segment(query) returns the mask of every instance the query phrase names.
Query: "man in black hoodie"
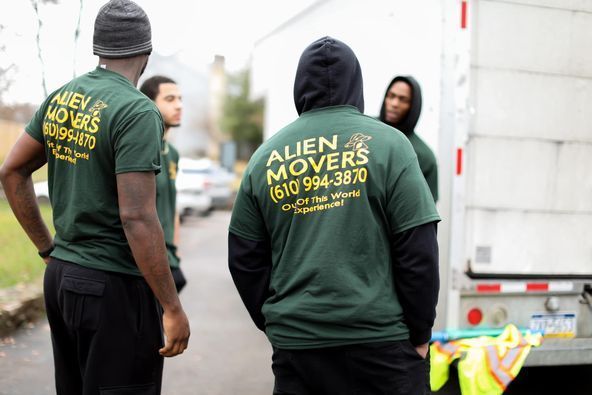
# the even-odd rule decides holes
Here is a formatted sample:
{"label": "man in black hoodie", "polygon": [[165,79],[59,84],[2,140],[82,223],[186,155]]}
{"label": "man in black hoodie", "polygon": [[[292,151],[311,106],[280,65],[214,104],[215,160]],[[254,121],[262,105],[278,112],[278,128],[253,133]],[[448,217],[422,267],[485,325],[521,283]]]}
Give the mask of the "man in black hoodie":
{"label": "man in black hoodie", "polygon": [[432,151],[428,146],[414,131],[421,112],[422,102],[421,88],[416,80],[410,76],[397,76],[391,82],[386,90],[380,113],[379,119],[383,122],[403,132],[407,137],[411,143],[417,155],[421,170],[427,182],[435,202],[438,200],[438,173],[436,159]]}
{"label": "man in black hoodie", "polygon": [[294,97],[299,118],[263,144],[252,157],[245,171],[234,208],[229,231],[229,267],[239,294],[257,327],[263,330],[272,344],[276,394],[424,394],[429,363],[425,360],[434,319],[439,284],[436,227],[439,217],[411,145],[405,137],[388,126],[363,114],[363,90],[360,66],[352,50],[342,42],[325,36],[306,48],[300,59],[295,80]]}

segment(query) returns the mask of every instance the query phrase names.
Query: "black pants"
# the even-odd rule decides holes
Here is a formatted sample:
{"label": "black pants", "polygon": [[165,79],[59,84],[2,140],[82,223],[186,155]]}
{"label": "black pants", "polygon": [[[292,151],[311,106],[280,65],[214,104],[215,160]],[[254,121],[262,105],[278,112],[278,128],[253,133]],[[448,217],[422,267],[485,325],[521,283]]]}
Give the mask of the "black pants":
{"label": "black pants", "polygon": [[288,350],[274,348],[272,368],[275,378],[274,394],[306,395],[395,394],[400,395],[429,393],[428,387],[429,359],[423,359],[408,340],[377,343],[371,343],[329,348],[302,350]]}
{"label": "black pants", "polygon": [[180,293],[181,291],[185,286],[187,282],[185,277],[181,269],[177,267],[178,268],[171,267],[171,271],[174,281],[176,287],[177,293]]}
{"label": "black pants", "polygon": [[52,259],[46,268],[44,282],[45,303],[51,332],[54,355],[56,389],[58,395],[159,395],[161,386],[163,359],[157,351],[163,346],[162,311],[152,292],[143,278],[91,269],[74,264]]}

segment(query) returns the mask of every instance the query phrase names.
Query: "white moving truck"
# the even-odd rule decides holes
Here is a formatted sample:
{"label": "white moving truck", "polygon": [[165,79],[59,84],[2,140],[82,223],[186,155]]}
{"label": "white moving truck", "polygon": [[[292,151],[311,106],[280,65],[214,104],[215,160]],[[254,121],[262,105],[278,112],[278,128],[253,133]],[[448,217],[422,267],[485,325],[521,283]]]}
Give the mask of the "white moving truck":
{"label": "white moving truck", "polygon": [[432,147],[438,158],[440,179],[438,208],[444,221],[439,226],[441,287],[436,330],[502,328],[508,323],[545,332],[545,344],[529,353],[526,366],[540,366],[592,364],[592,2],[576,0],[495,0],[391,1],[319,0],[260,40],[254,48],[251,75],[253,96],[266,99],[265,132],[266,138],[297,117],[292,99],[292,89],[298,57],[309,42],[327,34],[348,43],[360,59],[365,83],[366,114],[377,115],[388,83],[394,75],[411,74],[421,83],[425,102],[416,132]]}

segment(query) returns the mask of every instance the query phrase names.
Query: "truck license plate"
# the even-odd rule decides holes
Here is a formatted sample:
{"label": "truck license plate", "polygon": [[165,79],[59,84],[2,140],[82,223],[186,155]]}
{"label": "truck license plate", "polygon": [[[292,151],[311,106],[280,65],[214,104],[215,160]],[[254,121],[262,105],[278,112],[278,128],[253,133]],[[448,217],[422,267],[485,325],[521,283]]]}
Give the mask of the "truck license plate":
{"label": "truck license plate", "polygon": [[529,326],[531,330],[542,333],[544,337],[571,338],[576,336],[576,313],[561,313],[547,314],[541,313],[543,314],[533,314],[531,317]]}

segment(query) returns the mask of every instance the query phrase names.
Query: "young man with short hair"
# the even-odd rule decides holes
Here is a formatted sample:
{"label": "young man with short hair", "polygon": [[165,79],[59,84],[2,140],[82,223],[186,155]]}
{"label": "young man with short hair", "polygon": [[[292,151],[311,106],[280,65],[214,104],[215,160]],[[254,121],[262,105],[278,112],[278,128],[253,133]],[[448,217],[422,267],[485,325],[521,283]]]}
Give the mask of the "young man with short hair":
{"label": "young man with short hair", "polygon": [[167,254],[177,291],[180,292],[186,284],[186,279],[180,268],[180,259],[177,253],[178,236],[180,225],[179,216],[176,209],[176,188],[175,184],[178,170],[179,154],[177,150],[169,141],[171,128],[180,126],[182,111],[182,97],[176,82],[168,77],[156,75],[145,80],[139,90],[155,103],[164,121],[164,138],[161,153],[161,162],[162,170],[157,176],[156,182],[157,196],[157,212],[164,232]]}

